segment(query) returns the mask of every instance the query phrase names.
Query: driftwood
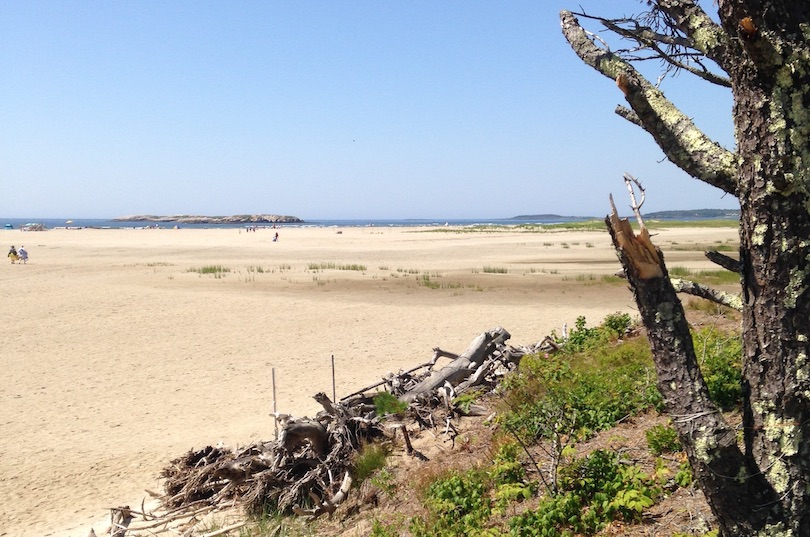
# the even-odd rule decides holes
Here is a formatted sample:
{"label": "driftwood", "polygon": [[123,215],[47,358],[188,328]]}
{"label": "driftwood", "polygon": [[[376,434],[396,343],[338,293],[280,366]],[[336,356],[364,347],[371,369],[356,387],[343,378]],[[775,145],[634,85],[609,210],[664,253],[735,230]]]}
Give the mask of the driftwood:
{"label": "driftwood", "polygon": [[[456,406],[455,399],[467,390],[490,390],[528,354],[553,351],[557,348],[554,340],[548,337],[534,345],[518,348],[505,345],[510,333],[499,327],[480,334],[461,355],[434,347],[431,360],[413,368],[387,375],[381,381],[334,402],[323,392],[313,396],[323,409],[313,418],[297,418],[274,411],[273,415],[280,430],[276,440],[256,443],[235,451],[221,446],[208,446],[173,460],[163,471],[165,494],[159,497],[160,507],[150,512],[143,505],[140,512],[124,507],[112,510],[113,528],[117,537],[132,537],[165,533],[191,535],[202,517],[218,510],[239,506],[250,512],[260,513],[269,509],[313,518],[334,512],[350,493],[354,456],[362,443],[384,438],[393,443],[396,429],[401,429],[407,454],[426,460],[412,445],[406,422],[410,420],[422,427],[441,427],[450,440],[456,435],[455,416],[487,413],[483,407],[474,405]],[[409,404],[407,411],[389,426],[384,424],[386,417],[377,416],[374,399],[383,389]],[[436,369],[438,361],[444,358],[451,360],[449,364]]]}
{"label": "driftwood", "polygon": [[456,358],[449,364],[441,369],[434,372],[428,377],[402,395],[400,399],[409,403],[419,396],[425,394],[431,394],[440,387],[448,383],[452,386],[456,386],[469,379],[483,365],[485,360],[495,349],[509,338],[510,334],[502,328],[498,327],[480,335],[473,341],[465,352]]}

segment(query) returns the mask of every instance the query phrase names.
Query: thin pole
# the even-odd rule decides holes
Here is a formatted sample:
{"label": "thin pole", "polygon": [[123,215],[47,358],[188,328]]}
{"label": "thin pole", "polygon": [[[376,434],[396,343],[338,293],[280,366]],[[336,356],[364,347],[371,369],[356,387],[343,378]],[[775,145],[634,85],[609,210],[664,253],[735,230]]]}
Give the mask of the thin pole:
{"label": "thin pole", "polygon": [[336,395],[336,391],[335,370],[335,362],[334,355],[331,355],[332,377],[333,398],[332,399],[333,402],[337,402]]}
{"label": "thin pole", "polygon": [[276,391],[275,372],[275,368],[271,368],[272,376],[272,382],[273,398],[272,402],[274,422],[275,434],[275,439],[278,440],[278,425],[276,401]]}

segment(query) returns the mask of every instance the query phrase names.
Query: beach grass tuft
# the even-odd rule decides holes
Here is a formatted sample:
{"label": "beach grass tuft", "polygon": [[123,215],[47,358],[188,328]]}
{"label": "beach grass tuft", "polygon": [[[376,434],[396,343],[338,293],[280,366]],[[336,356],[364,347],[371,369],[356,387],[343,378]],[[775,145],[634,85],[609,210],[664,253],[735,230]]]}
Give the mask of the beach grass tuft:
{"label": "beach grass tuft", "polygon": [[482,273],[504,274],[508,273],[508,270],[506,268],[502,267],[484,266],[482,270],[484,272]]}
{"label": "beach grass tuft", "polygon": [[339,265],[333,262],[322,262],[318,263],[308,263],[308,269],[313,271],[332,270],[345,270],[365,272],[368,266],[356,263],[352,264],[341,264]]}
{"label": "beach grass tuft", "polygon": [[226,273],[231,272],[230,268],[220,265],[209,265],[198,268],[191,268],[186,271],[189,272],[194,272],[203,275],[205,274],[220,278]]}
{"label": "beach grass tuft", "polygon": [[679,266],[675,266],[668,269],[669,275],[673,277],[688,279],[693,280],[700,283],[716,285],[725,284],[737,284],[740,280],[739,274],[731,271],[721,269],[715,270],[694,270]]}

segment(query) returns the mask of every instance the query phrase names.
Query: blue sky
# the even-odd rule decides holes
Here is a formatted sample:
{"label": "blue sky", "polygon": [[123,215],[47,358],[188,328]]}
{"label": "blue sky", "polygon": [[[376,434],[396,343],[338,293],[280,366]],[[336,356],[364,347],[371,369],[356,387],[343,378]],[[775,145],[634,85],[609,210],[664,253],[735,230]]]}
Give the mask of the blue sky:
{"label": "blue sky", "polygon": [[[735,199],[692,179],[669,163],[648,135],[612,112],[624,99],[615,84],[581,63],[559,32],[559,10],[583,8],[605,16],[638,12],[643,4],[633,0],[606,3],[594,0],[556,1],[292,1],[37,1],[3,2],[0,28],[0,217],[105,218],[134,214],[286,214],[310,220],[348,218],[501,218],[520,214],[605,215],[609,192],[626,208],[625,171],[639,177],[647,188],[646,210],[738,207]],[[662,88],[702,129],[728,148],[733,148],[730,94],[682,76],[665,80]]]}

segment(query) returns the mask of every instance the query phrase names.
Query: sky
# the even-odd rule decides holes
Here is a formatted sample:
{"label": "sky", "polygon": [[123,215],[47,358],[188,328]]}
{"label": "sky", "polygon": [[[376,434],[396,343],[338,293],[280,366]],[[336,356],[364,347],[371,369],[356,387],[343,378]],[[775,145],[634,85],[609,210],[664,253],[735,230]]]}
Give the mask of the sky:
{"label": "sky", "polygon": [[[639,1],[545,0],[499,2],[466,0],[388,2],[378,0],[142,1],[4,0],[0,10],[0,218],[110,218],[134,214],[175,215],[280,214],[305,219],[503,218],[529,214],[605,216],[612,192],[622,213],[630,203],[621,177],[628,172],[641,180],[647,192],[643,211],[738,207],[735,198],[693,179],[668,162],[648,134],[613,113],[625,100],[613,82],[581,63],[559,30],[559,11],[565,9],[615,16],[639,12],[644,5]],[[661,87],[710,137],[734,150],[730,93],[682,75],[664,80]]]}

